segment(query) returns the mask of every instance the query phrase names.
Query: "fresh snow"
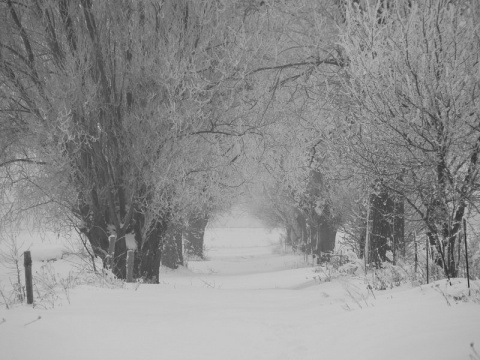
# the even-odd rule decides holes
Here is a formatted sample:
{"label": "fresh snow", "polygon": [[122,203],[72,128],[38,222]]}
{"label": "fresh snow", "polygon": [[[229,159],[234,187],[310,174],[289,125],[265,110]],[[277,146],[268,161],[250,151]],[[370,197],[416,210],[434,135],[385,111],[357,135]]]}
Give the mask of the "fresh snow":
{"label": "fresh snow", "polygon": [[[393,289],[369,292],[365,276],[342,276],[325,283],[323,274],[304,262],[303,256],[283,254],[278,242],[281,232],[261,229],[225,229],[208,229],[206,242],[208,261],[189,261],[186,267],[173,271],[161,268],[160,285],[140,284],[127,284],[120,288],[81,285],[63,293],[59,290],[58,297],[49,305],[37,306],[17,305],[10,309],[0,308],[0,360],[129,359],[203,359],[214,360],[249,359],[299,359],[303,360],[336,359],[463,359],[468,360],[473,353],[470,346],[473,341],[480,350],[480,305],[472,301],[463,301],[459,296],[466,293],[466,280],[454,279],[451,286],[444,281],[422,286],[403,285]],[[49,269],[60,278],[79,269],[72,267],[73,258],[53,244],[35,244],[32,249],[34,272]],[[0,280],[5,285],[9,275],[3,271]],[[472,282],[472,287],[479,289],[479,282]]]}

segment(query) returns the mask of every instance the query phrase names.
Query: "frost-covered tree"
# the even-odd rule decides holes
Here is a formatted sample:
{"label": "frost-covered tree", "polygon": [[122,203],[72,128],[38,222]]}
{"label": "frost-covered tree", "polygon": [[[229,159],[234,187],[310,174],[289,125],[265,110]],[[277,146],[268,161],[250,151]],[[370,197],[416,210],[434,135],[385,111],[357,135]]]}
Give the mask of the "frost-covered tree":
{"label": "frost-covered tree", "polygon": [[350,125],[344,137],[343,150],[355,168],[373,182],[378,180],[389,196],[400,195],[422,221],[432,243],[436,245],[440,260],[448,276],[455,276],[455,245],[467,208],[475,208],[477,204],[478,162],[480,147],[479,99],[480,93],[478,85],[480,71],[479,10],[477,1],[413,1],[393,0],[389,1],[363,1],[347,6],[345,26],[341,32],[341,42],[348,64],[342,73],[343,91],[336,94],[339,112],[339,126]]}
{"label": "frost-covered tree", "polygon": [[[290,233],[296,238],[308,239],[307,243],[317,251],[332,250],[336,232],[340,225],[344,223],[349,211],[349,203],[353,198],[351,176],[347,167],[340,161],[341,153],[331,146],[332,136],[338,131],[331,117],[332,106],[328,101],[330,93],[339,86],[337,74],[345,65],[343,49],[337,45],[339,29],[343,25],[345,8],[342,1],[315,1],[305,0],[296,3],[282,2],[268,2],[272,37],[265,61],[270,60],[255,70],[255,75],[269,85],[262,100],[262,116],[272,118],[276,125],[264,142],[267,173],[274,178],[268,196],[279,204],[288,203],[295,211],[282,211],[292,216]],[[279,194],[272,195],[277,189]]]}
{"label": "frost-covered tree", "polygon": [[[67,0],[51,1],[0,1],[0,98],[2,138],[0,165],[8,183],[13,184],[27,206],[51,205],[49,209],[70,219],[88,240],[96,256],[107,259],[108,235],[117,234],[113,272],[121,278],[125,278],[126,238],[135,240],[129,246],[136,248],[135,276],[158,280],[158,268],[167,229],[185,213],[186,203],[182,192],[199,183],[196,178],[208,172],[205,194],[212,194],[209,187],[223,181],[225,169],[235,162],[228,149],[233,146],[229,139],[243,136],[257,125],[245,123],[245,116],[235,110],[245,88],[243,80],[249,62],[244,50],[249,42],[248,28],[249,14],[244,4],[235,2],[203,1],[115,1]],[[222,163],[214,162],[223,157]]]}

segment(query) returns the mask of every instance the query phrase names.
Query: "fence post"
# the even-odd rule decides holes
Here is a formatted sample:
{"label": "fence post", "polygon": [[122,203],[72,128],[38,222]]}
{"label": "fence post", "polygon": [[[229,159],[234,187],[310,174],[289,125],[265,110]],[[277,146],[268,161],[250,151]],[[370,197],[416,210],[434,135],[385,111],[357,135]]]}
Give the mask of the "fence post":
{"label": "fence post", "polygon": [[364,253],[365,271],[367,274],[369,264],[370,238],[370,194],[368,194],[367,212],[366,227],[366,231],[364,249]]}
{"label": "fence post", "polygon": [[109,269],[113,269],[114,261],[114,256],[116,239],[116,235],[110,235],[108,239],[109,239],[108,260],[108,267]]}
{"label": "fence post", "polygon": [[468,253],[467,244],[467,233],[466,220],[464,217],[463,221],[464,233],[465,251],[466,268],[467,274],[467,281],[469,292],[469,297],[470,295],[470,290],[469,271]]}
{"label": "fence post", "polygon": [[456,269],[457,275],[457,277],[460,277],[460,269],[461,255],[462,239],[461,232],[459,229],[458,234],[458,253],[456,265],[457,271]]}
{"label": "fence post", "polygon": [[418,259],[417,241],[416,238],[416,232],[414,232],[414,267],[415,279],[417,275]]}
{"label": "fence post", "polygon": [[427,235],[426,238],[426,276],[427,284],[429,284],[429,245],[430,245],[429,241],[429,237]]}
{"label": "fence post", "polygon": [[127,253],[127,283],[131,283],[134,282],[133,279],[133,274],[134,256],[134,250],[128,250]]}
{"label": "fence post", "polygon": [[31,252],[29,251],[25,251],[24,254],[25,279],[26,290],[27,300],[27,304],[33,304],[33,291],[32,270],[32,265]]}

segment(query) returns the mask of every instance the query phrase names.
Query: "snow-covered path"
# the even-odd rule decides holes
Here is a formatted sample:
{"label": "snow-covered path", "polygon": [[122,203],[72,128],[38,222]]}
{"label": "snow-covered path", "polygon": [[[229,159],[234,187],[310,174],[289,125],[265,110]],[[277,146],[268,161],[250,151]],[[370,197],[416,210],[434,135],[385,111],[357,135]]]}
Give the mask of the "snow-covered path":
{"label": "snow-covered path", "polygon": [[[211,360],[248,359],[316,359],[469,359],[471,341],[480,349],[480,304],[450,300],[450,307],[442,294],[466,285],[458,280],[452,289],[443,283],[415,288],[408,286],[375,293],[376,298],[369,294],[362,278],[339,278],[329,282],[318,282],[312,267],[303,267],[303,257],[272,254],[271,235],[251,234],[249,241],[239,242],[231,241],[229,246],[221,246],[211,238],[210,261],[189,263],[188,269],[162,272],[160,285],[130,285],[119,290],[80,285],[69,293],[69,302],[65,297],[50,310],[20,306],[10,310],[0,309],[0,319],[7,320],[0,325],[0,359],[49,359],[207,359]],[[224,231],[221,236],[238,236]]]}

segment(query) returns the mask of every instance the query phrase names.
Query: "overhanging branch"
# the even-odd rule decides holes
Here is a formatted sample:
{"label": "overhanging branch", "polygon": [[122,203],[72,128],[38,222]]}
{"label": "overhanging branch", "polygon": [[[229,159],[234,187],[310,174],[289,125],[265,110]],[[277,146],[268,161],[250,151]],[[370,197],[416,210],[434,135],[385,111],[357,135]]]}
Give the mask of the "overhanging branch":
{"label": "overhanging branch", "polygon": [[318,59],[316,60],[299,62],[273,66],[268,66],[255,69],[247,73],[246,76],[251,75],[262,71],[273,70],[281,70],[289,68],[295,68],[310,65],[316,66],[325,65],[331,65],[341,67],[345,66],[343,60],[331,59],[324,59],[322,60]]}
{"label": "overhanging branch", "polygon": [[47,162],[43,161],[36,160],[28,158],[23,158],[19,159],[13,159],[0,163],[0,167],[4,167],[10,164],[20,162],[33,164],[38,165],[47,165]]}

